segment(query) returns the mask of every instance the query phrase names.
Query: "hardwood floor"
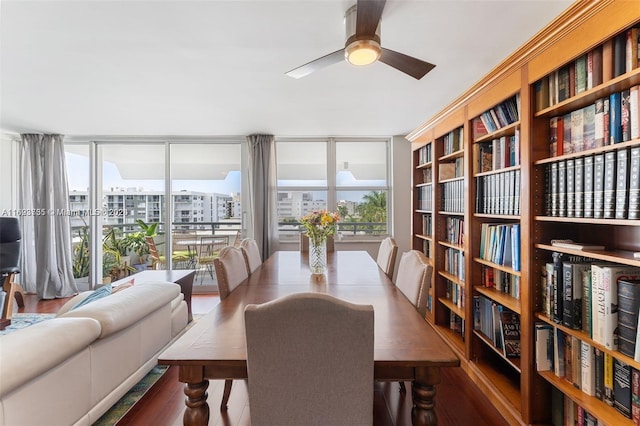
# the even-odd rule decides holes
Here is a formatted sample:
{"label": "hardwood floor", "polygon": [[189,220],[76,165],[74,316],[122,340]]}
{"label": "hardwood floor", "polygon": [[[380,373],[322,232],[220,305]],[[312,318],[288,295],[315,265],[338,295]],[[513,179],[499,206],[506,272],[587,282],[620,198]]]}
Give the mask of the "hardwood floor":
{"label": "hardwood floor", "polygon": [[[437,386],[436,409],[439,425],[464,426],[468,425],[481,426],[499,426],[508,424],[491,403],[469,379],[460,368],[443,368],[442,373],[442,382]],[[140,426],[178,426],[182,424],[182,415],[184,408],[183,384],[177,381],[177,369],[171,367],[163,376],[129,411],[118,424]],[[374,391],[374,426],[400,426],[411,425],[411,384],[406,382],[407,395],[399,393],[399,383],[376,383]],[[242,381],[234,381],[228,411],[224,413],[219,410],[224,381],[220,380],[212,380],[208,389],[210,412],[209,425],[242,426],[250,426],[249,408],[246,383]],[[39,301],[35,295],[26,295],[24,308],[20,308],[18,312],[54,313],[65,303],[66,299],[47,300]],[[195,316],[206,313],[219,302],[218,294],[195,294],[192,299],[192,311]]]}

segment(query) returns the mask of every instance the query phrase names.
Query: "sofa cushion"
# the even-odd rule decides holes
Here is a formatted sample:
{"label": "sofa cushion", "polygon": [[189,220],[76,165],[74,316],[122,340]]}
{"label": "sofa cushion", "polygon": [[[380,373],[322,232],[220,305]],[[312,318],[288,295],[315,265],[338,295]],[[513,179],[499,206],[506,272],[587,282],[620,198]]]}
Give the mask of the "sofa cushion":
{"label": "sofa cushion", "polygon": [[100,339],[106,337],[123,329],[136,322],[166,304],[170,304],[173,299],[180,294],[180,286],[174,283],[166,282],[145,282],[144,285],[135,285],[124,291],[119,292],[63,314],[61,317],[87,317],[96,319],[101,325]]}
{"label": "sofa cushion", "polygon": [[4,395],[21,385],[53,368],[75,354],[83,350],[99,337],[101,329],[100,324],[96,320],[89,318],[55,318],[50,320],[44,321],[15,332],[0,336],[0,396]]}

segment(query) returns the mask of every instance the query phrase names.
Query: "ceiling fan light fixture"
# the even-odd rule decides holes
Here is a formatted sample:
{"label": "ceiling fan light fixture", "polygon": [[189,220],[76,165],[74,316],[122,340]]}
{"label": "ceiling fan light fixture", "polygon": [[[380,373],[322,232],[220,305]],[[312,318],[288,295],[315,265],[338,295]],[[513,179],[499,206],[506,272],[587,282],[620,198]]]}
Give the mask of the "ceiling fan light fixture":
{"label": "ceiling fan light fixture", "polygon": [[345,47],[345,58],[351,65],[362,66],[372,64],[378,60],[382,51],[380,44],[373,40],[356,40]]}

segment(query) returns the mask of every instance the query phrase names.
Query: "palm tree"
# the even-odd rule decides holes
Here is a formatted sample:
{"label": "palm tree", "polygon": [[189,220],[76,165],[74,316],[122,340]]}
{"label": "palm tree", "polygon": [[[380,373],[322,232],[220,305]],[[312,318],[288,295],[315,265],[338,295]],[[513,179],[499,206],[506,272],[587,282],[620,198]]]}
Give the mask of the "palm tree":
{"label": "palm tree", "polygon": [[372,225],[370,228],[373,233],[386,232],[387,209],[386,192],[382,191],[372,191],[363,196],[363,202],[357,206],[357,211],[360,216],[362,222],[372,222],[385,223],[385,225]]}

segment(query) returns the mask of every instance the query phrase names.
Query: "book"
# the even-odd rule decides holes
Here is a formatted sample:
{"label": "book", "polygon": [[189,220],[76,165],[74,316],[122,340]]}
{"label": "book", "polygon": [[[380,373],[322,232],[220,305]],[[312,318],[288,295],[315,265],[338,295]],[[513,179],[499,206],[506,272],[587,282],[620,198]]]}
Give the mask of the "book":
{"label": "book", "polygon": [[602,268],[602,281],[604,289],[604,306],[605,304],[604,326],[603,330],[604,334],[604,344],[606,348],[614,350],[618,349],[618,289],[618,280],[630,280],[640,279],[640,268],[623,265],[607,265]]}
{"label": "book", "polygon": [[582,286],[583,290],[582,305],[582,331],[584,332],[592,338],[592,324],[591,320],[592,316],[592,305],[591,296],[592,292],[591,275],[591,268],[589,265],[589,268],[582,271]]}
{"label": "book", "polygon": [[604,154],[604,176],[603,199],[603,218],[614,218],[615,214],[615,203],[616,201],[615,196],[617,172],[616,163],[616,151],[609,151]]}
{"label": "book", "polygon": [[571,336],[571,365],[572,371],[571,378],[571,382],[576,389],[581,389],[582,385],[581,381],[582,379],[582,374],[581,369],[582,365],[581,356],[582,352],[581,341],[575,336]]}
{"label": "book", "polygon": [[536,111],[539,111],[548,107],[549,105],[549,79],[547,75],[534,84],[534,88],[536,104]]}
{"label": "book", "polygon": [[596,148],[595,135],[595,110],[596,112],[595,104],[591,104],[583,108],[583,150],[588,150]]}
{"label": "book", "polygon": [[605,246],[600,244],[581,242],[575,242],[571,240],[551,240],[551,245],[555,247],[571,249],[576,250],[604,250]]}
{"label": "book", "polygon": [[567,209],[567,217],[575,217],[575,160],[571,158],[566,160],[566,189],[567,199],[566,203]]}
{"label": "book", "polygon": [[581,390],[589,396],[595,396],[595,352],[593,347],[588,343],[582,340],[581,345]]}
{"label": "book", "polygon": [[584,157],[579,157],[574,159],[574,213],[575,217],[584,217],[584,197],[585,199],[584,190]]}
{"label": "book", "polygon": [[558,216],[559,209],[558,204],[559,200],[558,183],[558,162],[554,162],[549,165],[549,176],[551,197],[551,216]]}
{"label": "book", "polygon": [[600,153],[593,156],[593,197],[594,201],[593,206],[593,218],[604,218],[604,154]]}
{"label": "book", "polygon": [[[573,153],[572,136],[572,123],[571,119],[572,117],[571,113],[567,113],[569,114],[565,114],[559,122],[558,127],[562,122],[562,154],[568,154]],[[558,143],[560,144],[560,139],[558,139]],[[559,152],[561,147],[558,147]]]}
{"label": "book", "polygon": [[621,108],[620,112],[621,140],[622,142],[629,141],[631,138],[630,106],[630,90],[625,88],[620,94],[620,100]]}
{"label": "book", "polygon": [[553,426],[565,426],[566,424],[564,420],[564,394],[559,390],[555,387],[551,387],[551,420]]}
{"label": "book", "polygon": [[502,310],[500,313],[500,319],[502,336],[503,346],[503,355],[510,358],[513,357],[520,357],[521,350],[520,339],[520,318],[518,314],[507,310]]}
{"label": "book", "polygon": [[626,31],[625,44],[625,71],[629,72],[638,67],[638,57],[639,44],[640,28],[636,27],[632,27]]}
{"label": "book", "polygon": [[609,97],[609,131],[610,135],[609,144],[614,144],[622,142],[622,133],[621,110],[621,101],[622,97],[620,92],[614,92]]}
{"label": "book", "polygon": [[571,261],[563,261],[563,291],[564,295],[563,306],[563,325],[573,329],[582,329],[582,302],[583,292],[582,285],[583,279],[582,275],[583,271],[590,271],[590,264],[586,263],[579,263]]}
{"label": "book", "polygon": [[616,176],[615,205],[615,219],[626,219],[628,214],[628,205],[629,199],[628,195],[629,185],[629,179],[630,157],[628,148],[623,148],[616,151],[617,155],[616,162],[616,170],[617,168]]}
{"label": "book", "polygon": [[614,377],[613,358],[611,354],[604,352],[604,377],[603,379],[604,383],[604,387],[603,400],[607,405],[614,406]]}
{"label": "book", "polygon": [[564,298],[563,293],[563,277],[562,273],[563,253],[554,252],[552,253],[553,263],[553,292],[553,314],[552,318],[554,322],[561,323],[563,314],[563,302]]}
{"label": "book", "polygon": [[631,419],[631,367],[627,364],[617,358],[613,358],[613,384],[614,406],[618,411],[626,417]]}
{"label": "book", "polygon": [[632,368],[631,371],[631,416],[634,423],[636,425],[640,424],[640,372],[636,368]]}
{"label": "book", "polygon": [[614,39],[606,39],[602,45],[602,78],[603,82],[609,81],[614,77],[613,73]]}
{"label": "book", "polygon": [[591,78],[588,82],[588,90],[602,84],[603,80],[602,74],[603,70],[602,57],[602,47],[598,46],[592,50],[588,54],[588,66],[591,65],[592,72],[588,74]]}
{"label": "book", "polygon": [[583,151],[585,149],[584,142],[584,109],[578,109],[571,112],[571,144],[572,148],[571,152],[575,153]]}
{"label": "book", "polygon": [[640,86],[636,85],[630,88],[629,105],[629,111],[630,139],[636,139],[640,138],[640,111],[639,107],[640,103]]}
{"label": "book", "polygon": [[595,379],[594,396],[598,399],[602,401],[604,397],[604,352],[595,346],[594,351],[595,375]]}
{"label": "book", "polygon": [[630,148],[629,179],[629,188],[628,215],[628,219],[640,219],[640,146],[636,146]]}
{"label": "book", "polygon": [[595,101],[594,107],[594,137],[593,146],[594,148],[601,147],[605,145],[604,131],[604,99],[600,98]]}
{"label": "book", "polygon": [[626,72],[626,33],[624,32],[614,37],[613,42],[613,77],[620,76]]}
{"label": "book", "polygon": [[[588,218],[593,217],[594,211],[594,191],[593,193],[594,185],[594,173],[593,175],[594,167],[594,157],[590,155],[584,157],[584,164],[583,177],[584,181],[583,185],[584,199],[584,217]],[[640,165],[640,149],[638,150],[639,158],[639,167]],[[640,190],[639,192],[639,202],[640,200]]]}
{"label": "book", "polygon": [[575,94],[578,94],[587,90],[587,55],[582,55],[575,60]]}
{"label": "book", "polygon": [[565,348],[565,336],[563,332],[557,328],[553,327],[553,352],[554,356],[553,361],[553,370],[555,375],[560,378],[565,378],[565,364],[564,360],[565,358],[564,354]]}
{"label": "book", "polygon": [[566,174],[566,161],[559,161],[558,164],[558,216],[562,217],[566,217],[567,213],[567,197]]}
{"label": "book", "polygon": [[551,371],[553,364],[553,345],[551,335],[552,337],[552,328],[549,324],[541,322],[537,322],[535,326],[536,362],[536,371]]}

